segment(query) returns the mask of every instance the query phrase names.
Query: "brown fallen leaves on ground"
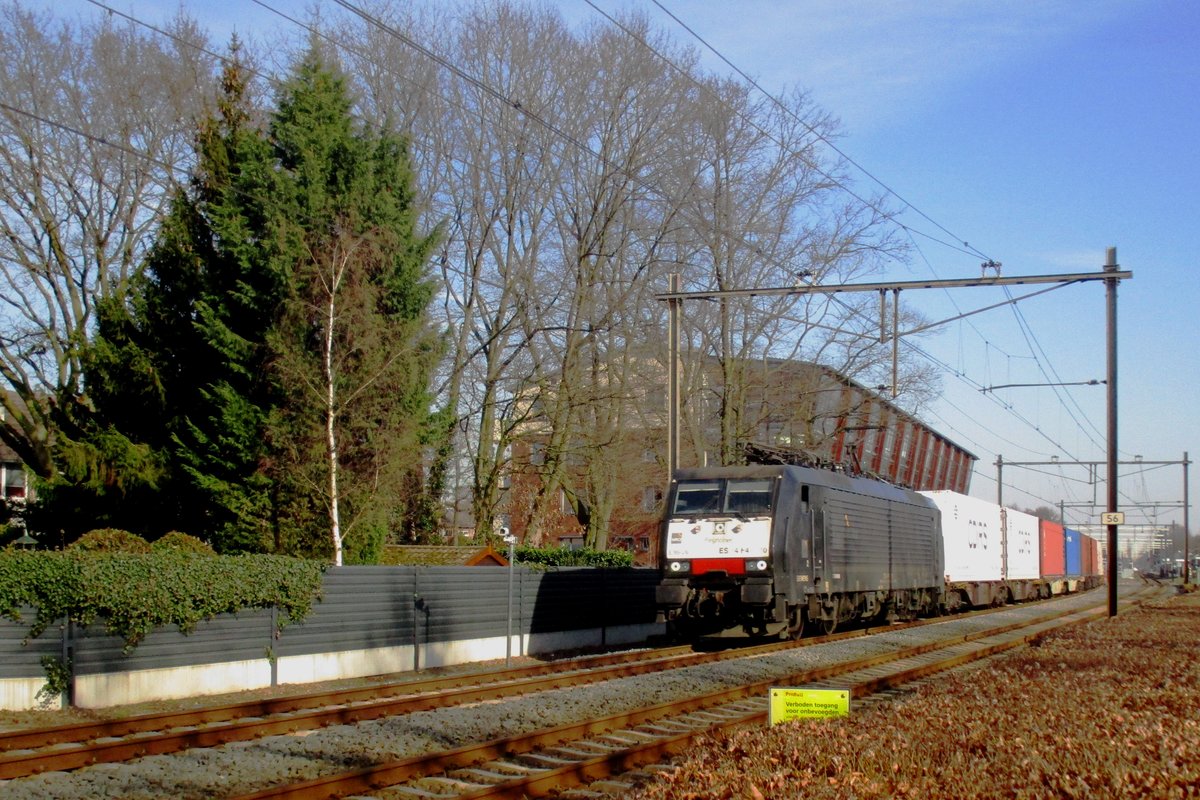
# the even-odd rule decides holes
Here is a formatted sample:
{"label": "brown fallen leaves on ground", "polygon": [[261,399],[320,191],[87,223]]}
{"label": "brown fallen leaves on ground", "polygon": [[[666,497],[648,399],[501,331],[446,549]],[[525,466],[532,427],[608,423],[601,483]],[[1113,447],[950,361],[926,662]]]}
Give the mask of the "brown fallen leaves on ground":
{"label": "brown fallen leaves on ground", "polygon": [[1059,633],[980,668],[932,682],[902,701],[876,705],[841,719],[793,722],[709,739],[668,771],[627,796],[649,800],[925,798],[1200,798],[1200,593],[1179,596]]}

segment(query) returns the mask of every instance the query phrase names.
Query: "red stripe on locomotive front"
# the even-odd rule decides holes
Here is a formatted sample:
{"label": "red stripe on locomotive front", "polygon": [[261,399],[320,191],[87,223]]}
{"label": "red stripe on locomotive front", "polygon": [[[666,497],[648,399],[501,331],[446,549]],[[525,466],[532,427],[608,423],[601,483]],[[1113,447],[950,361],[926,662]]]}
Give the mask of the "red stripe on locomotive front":
{"label": "red stripe on locomotive front", "polygon": [[717,571],[723,571],[730,575],[745,575],[745,561],[740,559],[692,559],[692,574],[697,575]]}

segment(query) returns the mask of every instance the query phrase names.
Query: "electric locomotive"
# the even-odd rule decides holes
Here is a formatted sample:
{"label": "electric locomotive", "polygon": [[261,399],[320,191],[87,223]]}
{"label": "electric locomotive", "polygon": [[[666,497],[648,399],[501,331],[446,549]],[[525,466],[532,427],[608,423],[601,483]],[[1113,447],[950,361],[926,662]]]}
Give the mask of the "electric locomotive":
{"label": "electric locomotive", "polygon": [[944,584],[940,516],[934,501],[915,492],[875,480],[801,466],[755,465],[678,470],[672,479],[660,538],[661,576],[656,592],[656,605],[674,633],[686,637],[740,632],[757,637],[785,633],[798,638],[808,626],[831,633],[838,625],[858,620],[906,619],[939,613]]}

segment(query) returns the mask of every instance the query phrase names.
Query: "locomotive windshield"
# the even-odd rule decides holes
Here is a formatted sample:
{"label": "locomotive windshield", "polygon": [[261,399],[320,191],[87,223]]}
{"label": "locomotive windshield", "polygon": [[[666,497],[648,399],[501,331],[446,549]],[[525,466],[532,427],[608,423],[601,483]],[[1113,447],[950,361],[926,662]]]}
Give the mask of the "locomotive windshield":
{"label": "locomotive windshield", "polygon": [[772,481],[768,479],[760,480],[732,480],[728,482],[726,501],[726,509],[733,512],[744,514],[768,514],[771,510]]}
{"label": "locomotive windshield", "polygon": [[682,481],[678,484],[673,512],[675,516],[694,516],[726,513],[734,515],[762,515],[771,513],[772,481],[768,479],[732,479],[725,480]]}
{"label": "locomotive windshield", "polygon": [[676,496],[674,512],[678,516],[690,516],[710,513],[714,513],[719,510],[720,482],[714,481],[702,482],[680,482]]}

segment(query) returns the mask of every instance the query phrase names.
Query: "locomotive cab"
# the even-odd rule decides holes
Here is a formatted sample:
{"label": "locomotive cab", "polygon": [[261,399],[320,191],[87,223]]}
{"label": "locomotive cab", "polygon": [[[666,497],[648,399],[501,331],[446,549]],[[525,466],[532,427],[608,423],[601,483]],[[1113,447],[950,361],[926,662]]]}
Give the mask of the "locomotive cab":
{"label": "locomotive cab", "polygon": [[782,475],[778,468],[765,467],[760,470],[739,469],[733,472],[719,468],[680,471],[672,484],[662,531],[662,575],[656,594],[658,608],[675,632],[685,635],[717,633],[739,628],[747,634],[762,635],[779,630],[786,616],[776,608],[776,563],[782,563],[783,553],[772,547]]}

